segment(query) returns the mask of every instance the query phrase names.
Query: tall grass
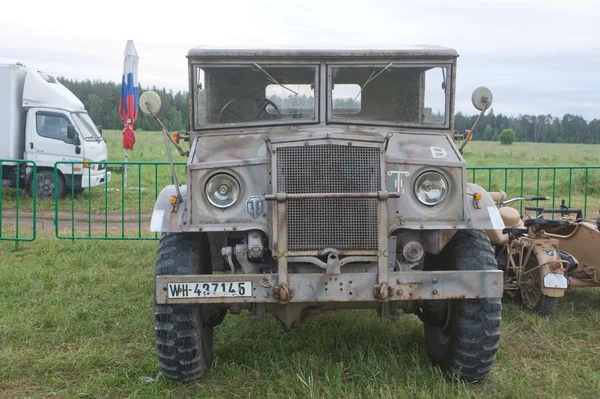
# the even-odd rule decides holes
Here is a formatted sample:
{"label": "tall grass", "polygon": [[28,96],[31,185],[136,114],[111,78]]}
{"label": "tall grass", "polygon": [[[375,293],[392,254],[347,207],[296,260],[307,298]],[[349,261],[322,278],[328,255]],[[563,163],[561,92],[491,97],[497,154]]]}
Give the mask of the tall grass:
{"label": "tall grass", "polygon": [[253,326],[245,314],[227,316],[223,324],[215,329],[215,356],[212,369],[204,381],[188,384],[176,384],[163,381],[145,383],[139,377],[154,377],[159,372],[154,348],[152,310],[153,268],[156,251],[156,242],[65,242],[43,235],[34,242],[21,245],[17,252],[8,242],[0,244],[0,397],[187,398],[535,398],[597,398],[600,386],[600,291],[592,289],[572,290],[560,301],[557,312],[549,319],[527,314],[509,301],[505,301],[500,349],[496,365],[488,378],[479,384],[448,383],[426,357],[421,322],[413,315],[403,315],[395,322],[379,320],[375,311],[345,311],[314,316],[297,330],[285,333],[273,318]]}

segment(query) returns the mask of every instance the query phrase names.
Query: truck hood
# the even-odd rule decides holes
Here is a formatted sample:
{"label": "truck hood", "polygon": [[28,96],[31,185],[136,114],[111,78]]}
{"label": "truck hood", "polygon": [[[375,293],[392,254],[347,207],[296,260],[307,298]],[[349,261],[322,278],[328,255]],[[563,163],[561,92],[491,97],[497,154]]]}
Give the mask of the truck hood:
{"label": "truck hood", "polygon": [[203,164],[207,167],[219,164],[241,165],[254,160],[269,158],[266,139],[274,144],[290,142],[303,142],[315,140],[335,142],[341,142],[350,140],[354,142],[377,142],[383,144],[389,135],[389,141],[386,153],[387,161],[393,163],[401,163],[405,162],[414,163],[435,164],[439,163],[451,166],[461,166],[465,164],[464,160],[453,144],[449,135],[436,133],[426,133],[419,131],[389,131],[342,127],[316,127],[292,130],[288,129],[277,129],[234,135],[204,135],[199,137],[193,150],[192,164]]}
{"label": "truck hood", "polygon": [[107,153],[107,147],[104,141],[99,142],[95,141],[82,141],[82,145],[84,146],[84,156],[88,159],[93,162],[102,162],[108,160]]}
{"label": "truck hood", "polygon": [[40,73],[34,70],[28,69],[24,84],[23,103],[23,107],[44,107],[62,109],[68,111],[85,111],[83,103],[70,91],[53,77]]}

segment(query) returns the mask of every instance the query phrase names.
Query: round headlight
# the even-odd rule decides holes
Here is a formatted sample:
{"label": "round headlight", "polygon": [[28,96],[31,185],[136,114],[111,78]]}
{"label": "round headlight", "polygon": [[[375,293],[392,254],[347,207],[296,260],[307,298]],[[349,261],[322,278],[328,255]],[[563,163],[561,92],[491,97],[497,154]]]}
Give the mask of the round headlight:
{"label": "round headlight", "polygon": [[216,207],[221,208],[226,208],[234,204],[239,197],[240,191],[240,187],[237,181],[231,176],[227,174],[221,173],[210,178],[206,185],[205,192],[207,198],[210,203]]}
{"label": "round headlight", "polygon": [[431,206],[436,205],[443,201],[446,196],[448,189],[448,184],[444,176],[437,172],[425,172],[418,177],[415,183],[415,194],[420,202],[426,205]]}

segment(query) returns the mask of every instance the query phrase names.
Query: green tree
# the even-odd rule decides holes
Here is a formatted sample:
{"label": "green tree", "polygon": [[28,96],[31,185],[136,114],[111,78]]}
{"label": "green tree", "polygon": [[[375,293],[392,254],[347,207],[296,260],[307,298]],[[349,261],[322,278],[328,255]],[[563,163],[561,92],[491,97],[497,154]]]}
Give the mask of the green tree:
{"label": "green tree", "polygon": [[511,129],[504,129],[499,136],[500,143],[504,145],[509,145],[513,143],[515,139],[516,135],[514,131]]}

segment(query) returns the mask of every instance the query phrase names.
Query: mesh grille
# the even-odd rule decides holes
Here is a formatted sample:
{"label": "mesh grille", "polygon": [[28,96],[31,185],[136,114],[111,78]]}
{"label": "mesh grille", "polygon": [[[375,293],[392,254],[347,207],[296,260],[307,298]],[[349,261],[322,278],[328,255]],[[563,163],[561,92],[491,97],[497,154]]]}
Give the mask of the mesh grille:
{"label": "mesh grille", "polygon": [[[290,194],[311,193],[363,193],[380,191],[380,148],[328,145],[287,147],[278,149],[277,172],[277,192]],[[287,221],[288,249],[293,251],[308,250],[317,250],[329,247],[340,249],[367,250],[377,250],[377,213],[378,199],[333,199],[289,200],[287,204]]]}

